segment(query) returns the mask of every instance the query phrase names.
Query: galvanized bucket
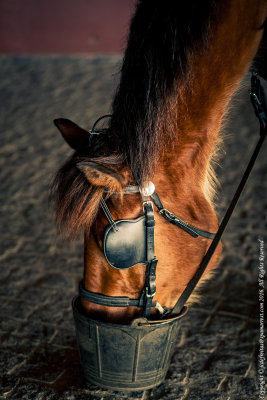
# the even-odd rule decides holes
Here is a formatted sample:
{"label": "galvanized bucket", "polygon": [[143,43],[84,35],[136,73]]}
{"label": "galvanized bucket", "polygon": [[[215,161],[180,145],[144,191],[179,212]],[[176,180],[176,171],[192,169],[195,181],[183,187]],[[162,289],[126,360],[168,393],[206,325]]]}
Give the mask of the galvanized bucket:
{"label": "galvanized bucket", "polygon": [[89,318],[83,311],[80,305],[80,299],[78,296],[73,299],[73,311],[80,357],[86,380],[101,387],[116,390],[132,391],[145,390],[156,386],[160,384],[164,381],[169,366],[173,348],[180,328],[180,320],[186,313],[186,306],[180,315],[172,318],[160,321],[148,321],[143,318],[134,319],[130,325],[121,325],[97,321]]}

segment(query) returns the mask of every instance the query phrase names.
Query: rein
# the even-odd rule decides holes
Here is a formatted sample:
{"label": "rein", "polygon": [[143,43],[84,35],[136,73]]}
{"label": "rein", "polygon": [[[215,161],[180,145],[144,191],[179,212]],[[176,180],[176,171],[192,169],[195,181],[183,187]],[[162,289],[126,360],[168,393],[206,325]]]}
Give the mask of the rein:
{"label": "rein", "polygon": [[[124,269],[129,268],[139,263],[146,263],[146,275],[145,284],[139,299],[131,299],[127,297],[121,297],[107,296],[89,291],[81,283],[79,289],[80,297],[90,302],[105,306],[118,307],[123,307],[136,306],[143,309],[143,317],[149,318],[152,306],[157,308],[162,317],[178,315],[183,311],[186,302],[198,283],[206,269],[216,249],[246,183],[267,133],[267,108],[264,90],[257,75],[253,74],[251,80],[251,91],[250,96],[253,107],[260,124],[260,137],[246,169],[229,206],[216,233],[211,233],[193,226],[182,220],[164,207],[156,191],[154,186],[151,181],[148,186],[144,188],[134,185],[127,186],[124,190],[124,194],[141,193],[143,204],[144,216],[133,220],[114,220],[104,199],[101,199],[100,205],[110,225],[105,233],[104,244],[104,253],[107,260],[110,265],[115,268]],[[153,203],[157,207],[159,214],[169,222],[175,225],[195,238],[201,236],[212,240],[210,245],[197,270],[192,278],[179,298],[173,309],[169,309],[154,301],[153,298],[156,292],[156,268],[158,260],[155,255],[154,242],[154,227],[155,225]],[[132,256],[133,265],[129,265],[127,257],[127,248],[125,251],[121,244],[125,238],[127,231],[130,238],[126,244],[131,245],[135,244],[134,249],[142,248],[137,255]],[[135,232],[139,232],[139,238],[131,236],[131,230],[134,226]],[[125,260],[120,258],[126,256]],[[122,256],[118,253],[121,252]]]}

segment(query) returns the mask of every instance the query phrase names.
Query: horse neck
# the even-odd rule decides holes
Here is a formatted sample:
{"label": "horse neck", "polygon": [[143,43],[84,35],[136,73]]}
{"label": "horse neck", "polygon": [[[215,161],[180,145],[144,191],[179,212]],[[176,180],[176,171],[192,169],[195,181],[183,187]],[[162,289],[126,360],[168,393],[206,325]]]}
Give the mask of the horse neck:
{"label": "horse neck", "polygon": [[[163,152],[160,157],[159,167],[166,177],[170,176],[169,169],[173,170],[172,179],[181,190],[181,181],[185,181],[185,178],[190,178],[201,186],[205,185],[207,174],[212,156],[217,148],[215,144],[218,138],[224,116],[231,98],[239,86],[258,48],[262,35],[262,30],[258,29],[264,21],[267,5],[262,2],[257,3],[249,1],[233,2],[223,10],[222,15],[223,23],[218,24],[213,33],[209,48],[189,55],[189,63],[190,71],[186,82],[177,81],[175,95],[168,99],[169,115],[165,115],[162,125],[163,132],[168,130],[166,123],[170,125],[175,132],[171,135],[172,143],[162,133],[163,141]],[[242,22],[237,28],[237,14]]]}
{"label": "horse neck", "polygon": [[[187,82],[176,82],[171,96],[166,99],[166,113],[161,117],[162,142],[164,150],[160,156],[154,176],[156,187],[163,195],[166,206],[178,206],[181,214],[190,217],[188,203],[195,201],[191,216],[195,213],[198,222],[207,224],[202,226],[211,231],[216,229],[216,216],[207,200],[205,192],[205,184],[214,147],[228,103],[248,68],[260,42],[262,31],[256,29],[263,23],[265,6],[262,2],[257,8],[254,0],[243,1],[230,2],[222,13],[222,22],[216,28],[208,50],[201,49],[190,55],[190,71]],[[108,295],[125,296],[138,298],[144,283],[145,267],[141,265],[122,271],[110,268],[105,261],[101,247],[103,238],[104,228],[107,223],[100,218],[90,235],[85,237],[85,260],[84,281],[87,289]],[[156,248],[158,248],[159,260],[162,252],[165,263],[164,272],[159,261],[157,276],[157,290],[159,301],[165,305],[172,304],[169,298],[172,292],[169,288],[170,284],[175,288],[179,283],[181,288],[185,286],[199,263],[206,247],[196,248],[195,243],[190,247],[195,249],[193,254],[187,254],[183,243],[175,242],[176,249],[172,249],[172,259],[168,260],[169,252],[159,246],[163,241],[156,237]],[[132,195],[125,198],[123,209],[118,210],[118,206],[112,199],[111,208],[117,218],[135,218],[143,212],[139,196]],[[125,316],[125,311],[102,307],[84,302],[84,306],[91,314],[100,312],[104,318],[113,320],[120,319],[122,314]],[[164,130],[168,131],[170,125],[173,132],[171,144],[168,136],[164,137]],[[182,253],[189,261],[186,265],[177,257]],[[135,311],[126,310],[126,318],[131,319]],[[196,209],[196,204],[199,209],[207,211],[203,217]],[[161,223],[158,218],[158,232],[161,232]],[[192,239],[186,237],[187,243]],[[168,235],[166,228],[163,234]],[[164,198],[164,193],[169,195]],[[166,265],[170,265],[169,271]]]}

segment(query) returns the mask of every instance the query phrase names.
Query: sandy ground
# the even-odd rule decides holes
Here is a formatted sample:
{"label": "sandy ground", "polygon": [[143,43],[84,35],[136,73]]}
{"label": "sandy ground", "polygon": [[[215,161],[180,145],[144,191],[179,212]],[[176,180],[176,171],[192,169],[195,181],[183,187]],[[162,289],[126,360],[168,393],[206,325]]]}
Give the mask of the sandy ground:
{"label": "sandy ground", "polygon": [[[76,347],[71,302],[82,274],[83,265],[81,240],[72,245],[64,245],[56,238],[53,215],[47,204],[49,187],[53,174],[70,152],[51,121],[57,117],[68,117],[88,129],[97,117],[108,112],[119,69],[120,57],[108,57],[84,59],[72,58],[15,58],[1,57],[0,62],[1,84],[1,167],[0,171],[1,183],[0,199],[1,209],[1,265],[0,272],[1,326],[0,330],[2,385],[1,395],[5,399],[71,400],[96,399],[136,399],[142,397],[142,393],[117,393],[100,389],[84,382]],[[224,236],[224,250],[216,278],[207,285],[202,304],[193,306],[185,318],[165,383],[151,391],[150,399],[213,400],[255,400],[259,398],[257,371],[257,363],[259,348],[259,307],[258,294],[259,238],[264,238],[264,216],[266,212],[266,144],[256,164],[245,191]],[[218,197],[218,214],[222,215],[248,160],[252,149],[258,138],[258,123],[250,106],[248,93],[249,85],[248,79],[234,102],[234,106],[225,131],[225,150],[218,171],[222,185]]]}

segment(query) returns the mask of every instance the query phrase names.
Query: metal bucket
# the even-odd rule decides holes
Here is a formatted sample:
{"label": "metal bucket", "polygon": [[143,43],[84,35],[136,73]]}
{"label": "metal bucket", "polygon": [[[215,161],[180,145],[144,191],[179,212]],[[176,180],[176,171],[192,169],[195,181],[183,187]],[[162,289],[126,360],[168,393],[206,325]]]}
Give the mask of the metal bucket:
{"label": "metal bucket", "polygon": [[180,328],[180,318],[185,315],[186,311],[185,306],[180,315],[172,318],[160,321],[148,321],[143,318],[134,319],[130,325],[123,325],[101,322],[89,318],[83,311],[80,305],[80,298],[76,296],[73,300],[73,311],[80,357],[86,380],[101,387],[116,390],[133,391],[149,389],[158,385],[164,381],[169,366],[173,348]]}

